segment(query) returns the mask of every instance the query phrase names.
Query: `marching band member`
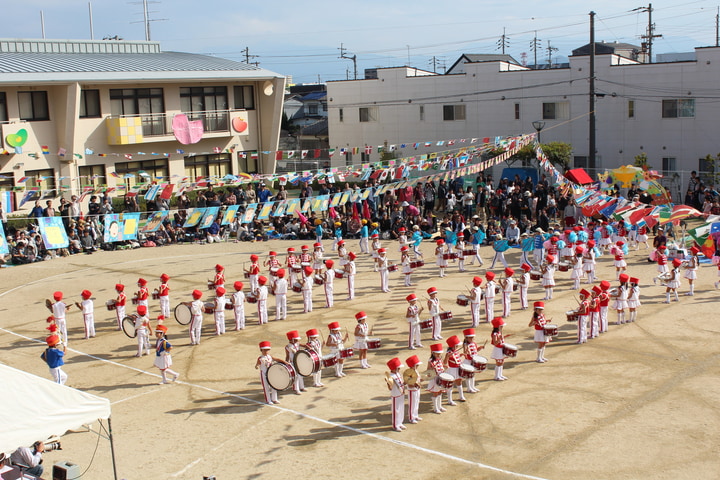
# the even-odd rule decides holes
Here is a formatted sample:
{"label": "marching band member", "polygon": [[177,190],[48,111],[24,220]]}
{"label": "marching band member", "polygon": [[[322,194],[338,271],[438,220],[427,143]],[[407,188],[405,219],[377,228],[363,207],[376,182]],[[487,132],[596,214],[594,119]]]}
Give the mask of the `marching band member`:
{"label": "marching band member", "polygon": [[[467,361],[472,361],[472,357],[477,354],[479,350],[484,349],[484,345],[478,347],[477,343],[474,341],[475,335],[475,328],[468,328],[463,331],[464,338],[463,343],[463,352]],[[480,392],[475,386],[475,377],[474,377],[467,379],[466,384],[468,392],[475,393]]]}
{"label": "marching band member", "polygon": [[177,381],[180,375],[171,369],[172,364],[172,360],[170,352],[172,350],[172,346],[166,337],[168,328],[164,325],[157,325],[155,329],[156,345],[155,347],[156,353],[153,365],[160,369],[162,379],[161,384],[165,384],[168,383],[167,374],[172,375],[172,382]]}
{"label": "marching band member", "polygon": [[336,356],[337,362],[335,365],[335,377],[344,377],[347,375],[343,373],[344,363],[344,358],[340,355],[341,350],[344,350],[344,342],[348,340],[348,333],[346,332],[343,338],[339,322],[333,322],[328,325],[330,333],[326,341],[325,345],[331,348],[331,353]]}
{"label": "marching band member", "polygon": [[287,363],[284,360],[270,355],[271,343],[268,341],[262,341],[259,344],[261,354],[256,361],[255,369],[260,369],[260,378],[265,400],[268,405],[276,404],[280,403],[278,399],[277,391],[267,382],[266,373],[269,367],[275,362]]}
{"label": "marching band member", "polygon": [[276,302],[275,320],[285,320],[287,317],[287,301],[288,283],[285,277],[286,272],[282,268],[278,270],[273,292],[275,296]]}
{"label": "marching band member", "polygon": [[215,288],[219,287],[223,287],[224,289],[225,277],[224,273],[225,269],[224,266],[220,265],[221,264],[216,264],[215,269],[216,273],[214,279],[214,284]]}
{"label": "marching band member", "polygon": [[359,243],[360,253],[370,254],[369,247],[369,230],[367,224],[368,223],[367,219],[362,219],[361,222],[362,226],[359,233],[360,238]]}
{"label": "marching band member", "polygon": [[170,278],[167,274],[163,273],[160,277],[161,284],[158,288],[158,292],[161,315],[167,318],[171,317],[170,316],[170,310],[169,287],[168,282]]}
{"label": "marching band member", "polygon": [[614,307],[617,312],[617,320],[616,325],[625,324],[625,308],[627,308],[627,300],[628,296],[627,287],[627,283],[630,277],[626,274],[621,274],[618,279],[620,283],[615,296],[615,302]]}
{"label": "marching band member", "polygon": [[694,280],[697,279],[697,272],[699,265],[698,253],[701,251],[695,246],[692,246],[690,250],[690,256],[686,261],[684,266],[685,268],[684,278],[688,280],[689,287],[689,291],[685,294],[689,296],[694,296],[694,286],[695,288]]}
{"label": "marching band member", "polygon": [[502,289],[503,295],[503,318],[509,317],[511,313],[511,297],[513,290],[514,281],[513,276],[515,272],[512,268],[507,267],[504,271],[506,277],[501,280],[500,284]]}
{"label": "marching band member", "polygon": [[523,272],[518,279],[519,291],[520,302],[521,310],[526,310],[528,307],[528,290],[530,283],[530,273],[532,266],[528,263],[524,263],[520,266]]}
{"label": "marching band member", "polygon": [[370,368],[367,358],[368,345],[367,342],[368,335],[372,335],[372,331],[369,328],[368,324],[366,323],[367,317],[364,311],[356,313],[355,317],[357,321],[357,324],[354,331],[355,342],[353,348],[358,350],[360,364],[362,369]]}
{"label": "marching band member", "polygon": [[225,295],[226,291],[224,287],[216,287],[216,297],[214,300],[214,312],[213,312],[215,324],[216,335],[223,335],[225,332],[225,305],[227,301]]}
{"label": "marching band member", "polygon": [[324,263],[323,258],[324,253],[323,252],[323,244],[317,241],[314,245],[314,250],[312,255],[313,261],[313,269],[319,272]]}
{"label": "marching band member", "polygon": [[496,290],[496,283],[494,282],[495,276],[494,272],[488,271],[485,276],[486,278],[486,282],[484,294],[485,302],[486,322],[490,322],[493,317],[494,319],[494,305]]}
{"label": "marching band member", "polygon": [[340,267],[344,268],[344,266],[348,261],[347,254],[348,252],[346,247],[346,243],[343,239],[338,242],[338,247],[337,251],[339,260],[338,263]]}
{"label": "marching band member", "polygon": [[587,276],[587,283],[590,284],[594,282],[595,278],[595,266],[596,264],[594,246],[595,248],[595,242],[591,240],[587,242],[587,247],[583,253],[583,270]]}
{"label": "marching band member", "polygon": [[405,385],[399,369],[403,366],[399,359],[396,357],[388,361],[387,365],[390,370],[386,375],[387,386],[390,391],[391,399],[392,429],[399,432],[407,428],[402,424],[404,417],[404,401]]}
{"label": "marching band member", "polygon": [[439,268],[439,275],[441,278],[445,277],[445,269],[448,266],[447,259],[444,258],[446,251],[445,241],[441,238],[436,240],[435,257],[436,255],[436,264]]}
{"label": "marching band member", "polygon": [[464,255],[465,244],[463,236],[459,236],[455,245],[455,252],[458,259],[458,272],[466,272],[465,266]]}
{"label": "marching band member", "polygon": [[[308,349],[312,350],[317,354],[318,358],[322,358],[322,343],[319,339],[319,334],[317,329],[309,329],[306,333],[308,340],[306,345],[305,345]],[[322,368],[318,368],[317,372],[312,375],[313,377],[314,387],[321,387],[325,385],[321,383]]]}
{"label": "marching band member", "polygon": [[191,313],[191,321],[189,325],[189,333],[191,345],[198,345],[200,341],[203,319],[203,312],[202,291],[195,289],[192,293],[193,300],[190,305]]}
{"label": "marching band member", "polygon": [[257,297],[258,319],[260,325],[268,323],[267,302],[268,294],[268,288],[266,285],[268,279],[264,276],[260,275],[257,280],[258,286],[256,293]]}
{"label": "marching band member", "polygon": [[417,298],[415,294],[411,294],[406,297],[406,301],[409,303],[406,313],[406,319],[409,325],[408,348],[413,349],[417,347],[424,347],[421,343],[421,332],[419,314],[423,311],[423,307],[417,304]]}
{"label": "marching band member", "polygon": [[137,297],[137,305],[143,305],[147,307],[149,306],[148,304],[149,290],[147,286],[147,280],[143,279],[144,278],[139,278],[137,284],[139,288],[138,292],[136,293]]}
{"label": "marching band member", "polygon": [[390,293],[389,284],[388,259],[386,255],[386,249],[381,247],[378,251],[378,256],[376,259],[376,271],[379,271],[380,275],[380,281],[381,291],[385,293]]}
{"label": "marching band member", "polygon": [[353,252],[348,252],[348,262],[345,266],[345,276],[347,277],[348,289],[348,295],[347,300],[351,300],[355,298],[355,291],[354,284],[355,280],[356,268],[355,262],[356,256]]}
{"label": "marching band member", "polygon": [[639,246],[641,242],[645,244],[645,250],[648,250],[650,248],[647,242],[648,240],[648,229],[646,225],[641,225],[643,226],[638,226],[637,237],[637,241],[635,250],[639,250]]}
{"label": "marching band member", "polygon": [[599,332],[604,333],[608,331],[608,312],[610,300],[610,295],[607,293],[611,286],[609,282],[605,280],[600,282],[600,287],[602,291],[599,295],[600,315],[600,327]]}
{"label": "marching band member", "polygon": [[91,292],[87,290],[83,290],[81,293],[82,302],[76,304],[83,314],[83,322],[85,334],[84,339],[87,339],[96,335],[94,321],[94,303],[91,297]]}
{"label": "marching band member", "polygon": [[580,300],[578,308],[576,311],[578,324],[578,337],[577,344],[587,343],[587,328],[590,304],[589,297],[590,299],[590,292],[583,288],[579,293]]}
{"label": "marching band member", "polygon": [[667,248],[664,244],[657,247],[655,252],[657,265],[657,270],[661,277],[661,275],[669,272],[667,253],[666,255]]}
{"label": "marching band member", "polygon": [[680,259],[675,258],[672,262],[673,268],[670,272],[670,276],[667,282],[666,287],[666,299],[664,303],[670,303],[670,297],[671,293],[674,293],[675,301],[679,301],[678,292],[680,285],[680,267],[681,263],[682,263]]}
{"label": "marching band member", "polygon": [[534,342],[537,343],[537,357],[536,362],[541,363],[545,363],[547,360],[544,355],[546,345],[552,340],[552,337],[545,335],[544,327],[548,322],[544,314],[544,302],[538,301],[533,304],[534,313],[528,326],[530,327],[534,327]]}
{"label": "marching band member", "polygon": [[581,246],[576,246],[574,250],[575,256],[571,258],[570,262],[572,265],[571,279],[573,280],[574,284],[574,290],[579,290],[581,281],[583,274],[583,260],[584,248]]}
{"label": "marching band member", "polygon": [[[381,247],[380,237],[378,233],[373,233],[371,236],[371,242],[372,256],[374,267],[374,271],[377,271],[377,265],[378,251]],[[377,224],[373,223],[373,227]]]}
{"label": "marching band member", "polygon": [[144,354],[149,355],[150,351],[149,337],[150,325],[149,320],[147,317],[147,306],[143,305],[137,305],[137,315],[134,324],[138,347],[138,351],[135,357],[140,357]]}
{"label": "marching band member", "polygon": [[236,291],[233,293],[232,298],[233,309],[235,321],[235,331],[243,330],[245,327],[245,313],[244,309],[245,295],[242,290],[244,285],[241,281],[236,281],[233,285]]}
{"label": "marching band member", "polygon": [[127,297],[124,291],[125,286],[122,284],[116,284],[115,289],[118,294],[115,303],[117,326],[117,330],[122,330],[122,321],[125,316],[125,309]]}
{"label": "marching band member", "polygon": [[590,320],[589,324],[590,328],[589,338],[592,339],[599,336],[600,324],[600,294],[602,293],[602,289],[598,285],[594,285],[591,290],[590,307]]}
{"label": "marching band member", "polygon": [[492,319],[493,329],[491,335],[491,343],[493,346],[493,351],[490,357],[496,361],[494,380],[499,381],[507,380],[507,377],[503,376],[504,361],[505,357],[504,352],[505,337],[502,332],[503,327],[505,323],[502,317],[496,317]]}
{"label": "marching band member", "polygon": [[442,394],[445,390],[437,381],[439,375],[445,372],[445,367],[442,360],[443,346],[441,343],[430,345],[431,351],[431,355],[428,363],[428,367],[425,373],[435,376],[428,382],[427,390],[432,393],[433,410],[435,414],[439,414],[447,410],[441,406]]}
{"label": "marching band member", "polygon": [[251,293],[257,294],[258,288],[258,279],[260,272],[260,267],[258,263],[259,257],[255,254],[250,254],[251,265],[246,271],[249,275]]}
{"label": "marching band member", "polygon": [[50,374],[55,382],[61,385],[66,383],[68,376],[62,369],[64,362],[64,357],[66,349],[66,346],[62,344],[60,337],[55,334],[51,334],[45,339],[48,347],[41,355],[42,360],[44,360],[48,366]]}
{"label": "marching band member", "polygon": [[412,269],[410,266],[411,261],[409,254],[409,248],[406,244],[400,248],[401,254],[401,258],[402,272],[405,278],[404,285],[407,286],[411,286],[411,281]]}
{"label": "marching band member", "polygon": [[269,257],[263,264],[268,267],[270,277],[271,287],[274,286],[275,281],[276,277],[276,273],[280,266],[280,262],[277,258],[277,253],[274,251],[270,251],[268,255]]}
{"label": "marching band member", "polygon": [[625,272],[627,268],[627,264],[625,258],[625,253],[623,247],[626,244],[621,240],[616,242],[615,246],[611,247],[610,254],[614,256],[614,265],[616,269],[616,274],[618,279],[621,273]]}
{"label": "marching band member", "polygon": [[477,327],[480,321],[480,302],[483,297],[482,289],[481,286],[482,282],[482,278],[476,276],[472,278],[473,287],[469,293],[471,317],[471,327]]}
{"label": "marching band member", "polygon": [[502,239],[500,235],[496,235],[497,239],[493,243],[493,247],[495,254],[492,262],[490,268],[494,268],[495,264],[498,260],[502,262],[503,266],[506,268],[509,266],[504,256],[504,252],[509,249],[509,245],[507,240]]}
{"label": "marching band member", "polygon": [[342,223],[338,221],[337,220],[334,224],[335,230],[334,228],[333,242],[332,249],[330,250],[334,251],[338,249],[338,242],[343,240],[342,239]]}
{"label": "marching band member", "polygon": [[310,249],[308,245],[302,245],[301,248],[300,261],[302,266],[309,266],[311,263],[312,257],[309,251]]}
{"label": "marching band member", "polygon": [[564,261],[568,263],[572,263],[573,255],[574,257],[573,244],[574,242],[570,241],[570,237],[572,234],[572,230],[566,229],[563,233],[563,239],[560,240],[563,241],[563,246],[560,251],[560,257]]}
{"label": "marching band member", "polygon": [[545,244],[546,258],[551,257],[554,259],[551,263],[553,263],[557,268],[557,263],[559,263],[559,245],[558,247],[559,238],[557,233],[554,233]]}
{"label": "marching band member", "polygon": [[408,422],[414,424],[423,419],[419,415],[419,408],[420,398],[421,380],[418,368],[422,363],[417,355],[413,355],[406,360],[407,368],[403,373],[403,381],[407,387],[408,397]]}
{"label": "marching band member", "polygon": [[291,286],[297,281],[295,268],[293,268],[299,261],[295,253],[295,249],[292,247],[287,248],[287,254],[286,265],[289,276],[288,282]]}
{"label": "marching band member", "polygon": [[[286,356],[285,360],[288,364],[292,364],[295,356],[300,348],[300,335],[298,331],[291,331],[286,333],[289,342],[285,347]],[[304,386],[304,377],[301,375],[296,375],[293,384],[293,389],[295,394],[299,395],[306,390]]]}
{"label": "marching band member", "polygon": [[302,290],[301,290],[303,298],[303,313],[309,313],[313,311],[312,299],[313,277],[313,268],[310,266],[303,267]]}
{"label": "marching band member", "polygon": [[637,317],[637,309],[641,304],[639,297],[640,292],[639,285],[639,279],[635,277],[631,277],[629,281],[630,284],[627,303],[630,316],[629,322],[634,322]]}
{"label": "marching band member", "polygon": [[334,262],[330,259],[326,259],[324,263],[325,269],[323,273],[323,284],[326,301],[325,307],[329,308],[333,307],[334,303],[334,272],[333,268]]}
{"label": "marching band member", "polygon": [[[440,316],[441,308],[440,301],[437,295],[437,288],[431,286],[427,291],[429,298],[427,301],[428,310],[432,318],[432,340],[439,340],[443,338],[441,335],[442,327],[442,320]],[[479,304],[478,306],[478,312],[479,310]]]}
{"label": "marching band member", "polygon": [[[454,383],[454,388],[458,389],[459,401],[465,402],[466,401],[463,390],[462,379],[459,375],[459,369],[462,362],[462,357],[460,349],[461,340],[455,335],[453,335],[446,340],[447,345],[448,345],[443,362],[448,368],[447,369],[448,374],[452,375],[455,380]],[[454,406],[456,405],[452,397],[453,388],[447,389],[447,401],[448,405]]]}
{"label": "marching band member", "polygon": [[553,295],[553,289],[555,285],[554,275],[555,271],[555,258],[551,255],[547,255],[545,263],[541,265],[542,279],[542,284],[545,290],[545,295],[544,300],[551,300]]}

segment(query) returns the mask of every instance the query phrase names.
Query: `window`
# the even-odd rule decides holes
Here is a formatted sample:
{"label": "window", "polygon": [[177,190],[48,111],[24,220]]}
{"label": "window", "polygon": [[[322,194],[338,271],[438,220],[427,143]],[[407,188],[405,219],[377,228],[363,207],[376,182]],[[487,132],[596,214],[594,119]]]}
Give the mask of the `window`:
{"label": "window", "polygon": [[323,102],[321,103],[322,107],[322,110],[323,112],[327,112],[328,108],[327,107],[327,102]]}
{"label": "window", "polygon": [[590,162],[587,156],[574,156],[573,162],[574,164],[574,168],[594,169],[595,167],[595,162]]}
{"label": "window", "polygon": [[20,119],[27,121],[44,121],[49,120],[49,114],[47,92],[45,91],[34,91],[30,92],[18,92],[19,107]]}
{"label": "window", "polygon": [[420,105],[419,108],[419,119],[420,121],[424,121],[425,119],[425,112],[424,105]]}
{"label": "window", "polygon": [[89,165],[87,166],[79,166],[79,182],[81,187],[87,186],[91,186],[96,188],[106,183],[104,178],[105,174],[105,165]]}
{"label": "window", "polygon": [[[156,159],[118,163],[115,164],[115,172],[122,177],[124,174],[129,173],[135,174],[132,178],[123,179],[127,187],[131,186],[138,183],[145,183],[156,179],[156,177],[168,177],[168,161],[166,157],[161,159]],[[142,170],[152,177],[146,181],[142,176],[135,175]]]}
{"label": "window", "polygon": [[448,121],[465,120],[465,105],[462,104],[458,105],[443,105],[443,120]]}
{"label": "window", "polygon": [[99,90],[93,89],[88,90],[81,90],[80,107],[79,118],[97,118],[101,116]]}
{"label": "window", "polygon": [[342,123],[344,119],[344,110],[341,108],[338,109],[339,115],[339,122]]}
{"label": "window", "polygon": [[8,120],[7,104],[7,100],[5,92],[0,92],[0,122],[7,122]]}
{"label": "window", "polygon": [[228,131],[228,113],[227,88],[223,86],[217,87],[180,87],[180,93],[181,111],[187,114],[190,120],[201,120],[205,131]]}
{"label": "window", "polygon": [[671,99],[662,101],[662,118],[691,118],[695,116],[695,103],[694,99]]}
{"label": "window", "polygon": [[345,156],[346,157],[345,162],[347,166],[352,166],[353,164],[353,156],[351,152],[347,152]]}
{"label": "window", "polygon": [[318,115],[318,105],[316,104],[309,104],[307,105],[308,109],[308,115]]}
{"label": "window", "polygon": [[634,118],[635,116],[635,104],[634,100],[628,100],[628,118]]}
{"label": "window", "polygon": [[251,110],[255,109],[254,98],[254,87],[251,85],[239,85],[234,87],[234,108],[237,109]]}
{"label": "window", "polygon": [[359,107],[359,122],[373,122],[377,121],[378,117],[378,112],[377,107]]}
{"label": "window", "polygon": [[542,103],[543,109],[543,120],[563,120],[569,118],[569,102],[557,102],[549,103]]}
{"label": "window", "polygon": [[111,114],[115,116],[125,115],[126,116],[142,116],[143,132],[144,135],[162,135],[166,134],[164,101],[162,88],[146,88],[142,89],[110,89],[111,110]]}
{"label": "window", "polygon": [[515,103],[514,106],[514,118],[515,120],[519,120],[520,118],[520,105],[519,103]]}
{"label": "window", "polygon": [[[57,189],[55,178],[55,174],[53,169],[44,169],[40,170],[25,170],[25,176],[29,177],[25,184],[26,189],[30,189],[30,187],[38,187],[43,195],[47,192],[48,193]],[[56,195],[52,194],[46,198],[51,198]]]}
{"label": "window", "polygon": [[671,174],[676,171],[676,157],[662,157],[662,165],[663,175],[667,175]]}
{"label": "window", "polygon": [[215,155],[200,155],[185,157],[184,163],[185,167],[185,174],[192,179],[194,179],[200,176],[205,177],[212,177],[210,176],[223,177],[231,173],[231,159],[229,154],[219,154]]}

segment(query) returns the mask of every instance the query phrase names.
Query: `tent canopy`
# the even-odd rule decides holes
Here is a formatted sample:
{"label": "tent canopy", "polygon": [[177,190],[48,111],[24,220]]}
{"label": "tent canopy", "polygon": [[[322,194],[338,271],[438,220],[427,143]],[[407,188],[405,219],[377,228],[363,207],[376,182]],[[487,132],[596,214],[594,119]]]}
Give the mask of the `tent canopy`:
{"label": "tent canopy", "polygon": [[577,184],[582,185],[594,183],[591,177],[587,173],[583,168],[577,168],[567,171],[564,176],[571,181]]}
{"label": "tent canopy", "polygon": [[68,431],[96,421],[100,419],[109,419],[111,410],[109,400],[74,389],[7,366],[0,364],[0,384],[4,385],[0,399],[0,452],[9,453],[21,446],[30,446],[36,441],[61,435]]}

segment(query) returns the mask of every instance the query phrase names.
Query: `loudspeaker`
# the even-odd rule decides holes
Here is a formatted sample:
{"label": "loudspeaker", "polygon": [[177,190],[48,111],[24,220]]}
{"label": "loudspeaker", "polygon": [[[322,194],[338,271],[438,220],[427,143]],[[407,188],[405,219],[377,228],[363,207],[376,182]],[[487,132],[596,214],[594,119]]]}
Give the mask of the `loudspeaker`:
{"label": "loudspeaker", "polygon": [[81,474],[81,471],[79,466],[68,461],[61,461],[63,462],[58,462],[53,465],[52,480],[70,480],[79,478]]}

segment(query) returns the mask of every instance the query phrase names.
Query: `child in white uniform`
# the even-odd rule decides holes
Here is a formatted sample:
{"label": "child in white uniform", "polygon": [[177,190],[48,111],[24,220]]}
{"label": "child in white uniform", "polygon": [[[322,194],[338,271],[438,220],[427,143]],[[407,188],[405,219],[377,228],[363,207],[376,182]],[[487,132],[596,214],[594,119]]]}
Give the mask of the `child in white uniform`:
{"label": "child in white uniform", "polygon": [[242,290],[244,285],[241,281],[236,281],[233,285],[236,291],[232,296],[233,310],[236,324],[235,329],[236,331],[245,329],[245,313],[244,309],[245,295]]}
{"label": "child in white uniform", "polygon": [[225,305],[227,301],[225,295],[226,291],[224,287],[217,287],[216,290],[216,297],[214,300],[214,314],[215,327],[216,335],[223,335],[225,332]]}
{"label": "child in white uniform", "polygon": [[81,293],[82,301],[78,306],[82,312],[85,332],[85,339],[86,339],[96,336],[94,321],[94,303],[91,297],[91,292],[87,290],[83,290]]}

